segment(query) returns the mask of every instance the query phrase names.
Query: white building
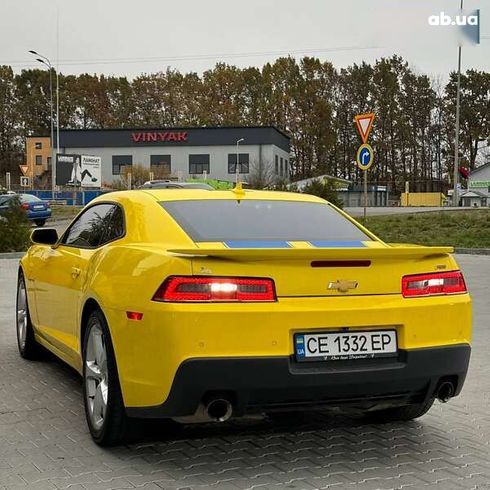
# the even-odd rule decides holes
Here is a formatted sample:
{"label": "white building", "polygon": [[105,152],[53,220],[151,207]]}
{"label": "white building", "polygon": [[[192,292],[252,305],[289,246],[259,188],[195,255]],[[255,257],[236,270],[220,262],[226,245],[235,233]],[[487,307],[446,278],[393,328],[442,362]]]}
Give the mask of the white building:
{"label": "white building", "polygon": [[468,192],[461,194],[462,204],[464,206],[486,206],[490,205],[490,161],[474,170],[470,174],[468,180]]}
{"label": "white building", "polygon": [[235,180],[237,157],[237,141],[239,141],[238,152],[239,170],[243,181],[247,181],[247,175],[253,172],[255,168],[268,168],[271,175],[289,181],[290,167],[290,137],[274,127],[207,127],[201,128],[114,129],[60,130],[61,153],[98,156],[102,157],[102,182],[110,184],[120,176],[123,167],[137,165],[141,165],[158,174],[164,173],[184,178],[193,177],[202,177],[205,172],[208,178],[231,181]]}

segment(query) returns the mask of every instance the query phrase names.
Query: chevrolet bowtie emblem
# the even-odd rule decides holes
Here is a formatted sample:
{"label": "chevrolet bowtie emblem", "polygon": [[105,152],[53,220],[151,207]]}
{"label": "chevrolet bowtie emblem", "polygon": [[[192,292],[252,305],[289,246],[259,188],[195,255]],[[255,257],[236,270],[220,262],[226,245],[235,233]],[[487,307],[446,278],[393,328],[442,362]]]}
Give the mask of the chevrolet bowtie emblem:
{"label": "chevrolet bowtie emblem", "polygon": [[334,282],[330,282],[328,285],[328,289],[335,289],[339,291],[340,292],[347,292],[348,290],[357,288],[358,284],[358,282],[356,281],[344,280],[338,280]]}

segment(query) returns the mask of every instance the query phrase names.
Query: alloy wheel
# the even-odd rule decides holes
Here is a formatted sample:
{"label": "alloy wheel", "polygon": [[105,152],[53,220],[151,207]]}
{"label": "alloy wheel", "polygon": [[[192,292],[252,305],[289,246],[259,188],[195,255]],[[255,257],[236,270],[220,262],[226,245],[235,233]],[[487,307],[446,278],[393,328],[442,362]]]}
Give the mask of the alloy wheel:
{"label": "alloy wheel", "polygon": [[105,341],[102,329],[100,325],[94,324],[90,330],[86,346],[85,365],[85,389],[90,420],[94,428],[98,430],[103,426],[107,411],[108,395],[108,380],[107,353]]}
{"label": "alloy wheel", "polygon": [[17,326],[18,338],[19,344],[21,351],[24,351],[26,344],[28,321],[27,302],[26,289],[25,284],[23,279],[20,279],[19,284],[17,295]]}

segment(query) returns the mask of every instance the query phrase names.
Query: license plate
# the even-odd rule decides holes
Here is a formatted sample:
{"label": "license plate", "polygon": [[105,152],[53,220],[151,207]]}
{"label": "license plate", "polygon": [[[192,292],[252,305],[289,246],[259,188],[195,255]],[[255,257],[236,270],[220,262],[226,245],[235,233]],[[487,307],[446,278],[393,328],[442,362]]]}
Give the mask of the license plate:
{"label": "license plate", "polygon": [[341,360],[366,359],[380,357],[396,356],[397,352],[397,339],[395,330],[381,330],[376,331],[337,332],[329,333],[301,334],[296,334],[294,338],[296,359],[298,361]]}
{"label": "license plate", "polygon": [[34,205],[33,208],[35,210],[43,210],[45,209],[44,206],[45,205]]}

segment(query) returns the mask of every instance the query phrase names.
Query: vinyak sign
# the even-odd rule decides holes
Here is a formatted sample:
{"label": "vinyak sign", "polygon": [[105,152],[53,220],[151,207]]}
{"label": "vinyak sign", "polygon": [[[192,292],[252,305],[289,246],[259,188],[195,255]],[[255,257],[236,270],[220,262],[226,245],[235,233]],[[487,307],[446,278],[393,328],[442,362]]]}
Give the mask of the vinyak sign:
{"label": "vinyak sign", "polygon": [[134,143],[147,142],[183,142],[187,141],[188,133],[184,131],[154,131],[150,132],[135,132],[131,133],[131,139]]}

